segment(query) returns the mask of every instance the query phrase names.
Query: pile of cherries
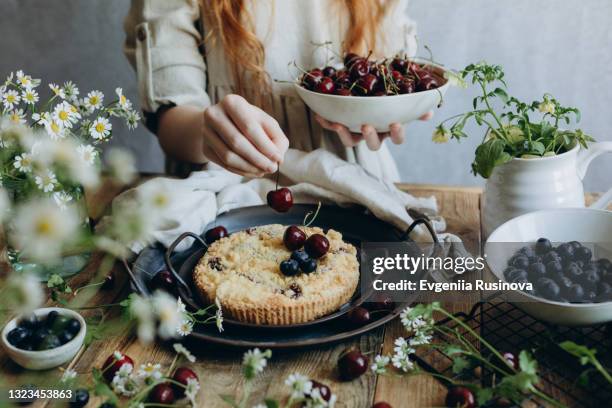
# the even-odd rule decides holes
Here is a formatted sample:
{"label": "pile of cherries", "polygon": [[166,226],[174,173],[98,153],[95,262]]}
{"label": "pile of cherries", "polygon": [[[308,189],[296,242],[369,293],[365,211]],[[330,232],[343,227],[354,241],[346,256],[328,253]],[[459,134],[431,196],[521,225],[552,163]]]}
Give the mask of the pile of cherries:
{"label": "pile of cherries", "polygon": [[57,310],[51,310],[44,318],[40,319],[35,315],[31,315],[20,319],[16,327],[8,333],[7,339],[10,344],[20,349],[30,351],[37,351],[53,349],[67,343],[73,339],[81,329],[81,323],[76,319],[61,315]]}
{"label": "pile of cherries", "polygon": [[380,61],[371,60],[353,53],[349,53],[344,56],[343,67],[337,69],[331,66],[311,69],[303,74],[300,79],[300,85],[309,90],[319,93],[346,96],[382,96],[404,94],[431,90],[437,88],[441,85],[440,81],[432,72],[431,67],[414,62],[405,57],[398,56]]}
{"label": "pile of cherries", "polygon": [[[163,382],[158,384],[149,392],[148,401],[154,404],[172,404],[178,399],[184,397],[184,392],[185,388],[180,386],[179,384],[187,386],[189,378],[199,381],[197,374],[191,369],[187,367],[177,367],[172,376],[172,380],[176,383]],[[118,359],[114,354],[108,357],[102,367],[102,372],[106,381],[111,383],[115,375],[124,365],[129,364],[135,368],[134,361],[130,357],[122,353]]]}
{"label": "pile of cherries", "polygon": [[612,262],[605,258],[594,260],[591,249],[576,241],[567,242],[554,247],[550,240],[543,238],[539,238],[534,246],[526,246],[520,249],[508,262],[508,267],[504,272],[505,279],[509,282],[525,283],[529,282],[533,283],[535,295],[557,302],[588,303],[612,301]]}
{"label": "pile of cherries", "polygon": [[329,250],[330,245],[328,240],[323,234],[314,234],[309,237],[297,226],[293,225],[287,228],[283,236],[283,241],[287,249],[292,251],[290,258],[281,262],[280,267],[281,272],[286,276],[295,276],[301,271],[308,274],[316,271],[317,265],[317,260],[325,255]]}

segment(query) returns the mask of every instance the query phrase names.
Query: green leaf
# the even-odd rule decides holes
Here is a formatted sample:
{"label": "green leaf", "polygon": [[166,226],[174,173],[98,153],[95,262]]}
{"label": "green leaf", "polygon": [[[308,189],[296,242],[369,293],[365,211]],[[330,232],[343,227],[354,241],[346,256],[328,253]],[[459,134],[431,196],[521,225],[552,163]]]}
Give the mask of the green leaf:
{"label": "green leaf", "polygon": [[489,178],[495,166],[500,165],[512,159],[509,154],[504,152],[505,142],[500,139],[491,139],[477,147],[475,160],[473,166],[475,172],[485,178]]}
{"label": "green leaf", "polygon": [[577,344],[571,341],[565,341],[559,344],[562,349],[576,357],[578,357],[581,364],[585,365],[598,359],[596,357],[597,349],[590,349],[585,346]]}
{"label": "green leaf", "polygon": [[279,402],[273,399],[265,399],[264,402],[267,408],[279,408],[280,406]]}
{"label": "green leaf", "polygon": [[444,354],[448,356],[452,356],[456,354],[464,354],[465,352],[462,348],[456,345],[452,344],[448,344],[443,350]]}
{"label": "green leaf", "polygon": [[453,358],[453,361],[452,370],[454,374],[459,374],[465,370],[470,367],[470,362],[464,357],[460,356]]}
{"label": "green leaf", "polygon": [[531,151],[535,152],[540,155],[544,154],[545,148],[544,144],[538,141],[535,141],[531,143]]}
{"label": "green leaf", "polygon": [[492,93],[498,96],[504,103],[505,104],[507,104],[509,100],[509,97],[507,93],[504,89],[500,88],[495,88]]}
{"label": "green leaf", "polygon": [[519,367],[521,371],[526,373],[536,375],[537,373],[537,362],[526,350],[522,350],[519,354]]}
{"label": "green leaf", "polygon": [[483,406],[494,397],[494,390],[491,388],[480,388],[476,390],[476,397],[478,406]]}

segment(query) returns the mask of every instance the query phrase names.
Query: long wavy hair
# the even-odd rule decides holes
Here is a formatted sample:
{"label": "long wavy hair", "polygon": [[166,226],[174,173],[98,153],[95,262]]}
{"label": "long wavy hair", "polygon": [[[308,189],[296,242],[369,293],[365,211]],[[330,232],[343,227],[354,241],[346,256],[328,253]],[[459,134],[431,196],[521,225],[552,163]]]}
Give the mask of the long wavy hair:
{"label": "long wavy hair", "polygon": [[[244,85],[247,77],[259,85],[255,88],[264,91],[269,90],[269,79],[264,67],[265,59],[265,48],[254,32],[253,20],[246,9],[245,0],[200,0],[203,18],[209,33],[205,41],[220,41],[228,61],[233,70],[233,75],[236,87],[236,92],[244,94],[245,89]],[[375,51],[382,38],[379,31],[380,23],[396,0],[336,0],[339,12],[344,12],[348,14],[347,29],[342,45],[342,51],[364,54],[370,51]]]}

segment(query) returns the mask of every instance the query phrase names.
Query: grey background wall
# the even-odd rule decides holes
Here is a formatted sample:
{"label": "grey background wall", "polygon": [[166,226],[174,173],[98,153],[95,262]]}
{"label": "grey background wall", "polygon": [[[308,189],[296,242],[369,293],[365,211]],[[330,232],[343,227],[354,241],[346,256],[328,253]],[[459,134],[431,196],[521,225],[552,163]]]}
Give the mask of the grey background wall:
{"label": "grey background wall", "polygon": [[[565,103],[579,107],[583,112],[582,128],[600,140],[612,140],[612,47],[612,0],[411,0],[409,13],[419,24],[420,41],[434,49],[436,59],[456,69],[482,59],[504,65],[512,93],[521,98],[534,99],[546,92],[552,93]],[[37,77],[56,82],[72,79],[84,88],[97,88],[109,94],[119,83],[132,99],[137,100],[133,73],[120,50],[123,39],[122,20],[129,6],[129,0],[0,0],[0,75],[21,68]],[[429,138],[437,121],[464,110],[470,105],[473,94],[470,90],[453,89],[449,94],[445,106],[438,111],[434,120],[428,123],[416,123],[409,126],[407,143],[399,147],[393,146],[393,154],[398,160],[402,177],[406,182],[475,185],[483,182],[469,173],[474,148],[482,134],[476,128],[467,128],[471,138],[459,144],[434,145]],[[161,171],[164,159],[155,139],[144,127],[133,133],[118,128],[113,144],[128,147],[137,154],[139,168],[144,171]],[[587,190],[606,190],[612,179],[612,155],[597,159],[586,179]]]}

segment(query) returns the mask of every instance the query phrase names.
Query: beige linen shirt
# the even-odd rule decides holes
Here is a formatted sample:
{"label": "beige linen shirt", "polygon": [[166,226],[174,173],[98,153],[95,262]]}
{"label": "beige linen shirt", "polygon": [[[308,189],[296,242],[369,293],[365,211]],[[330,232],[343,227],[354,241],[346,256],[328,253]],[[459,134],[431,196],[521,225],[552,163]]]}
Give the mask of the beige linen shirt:
{"label": "beige linen shirt", "polygon": [[[201,45],[207,34],[206,24],[202,22],[198,0],[132,0],[132,4],[124,25],[126,33],[125,54],[137,72],[140,101],[143,111],[153,113],[163,105],[190,105],[203,108],[215,103],[234,90],[234,81],[221,45],[212,42]],[[348,22],[346,15],[339,8],[344,3],[338,0],[247,0],[247,9],[254,22],[255,33],[265,47],[265,68],[273,80],[291,81],[300,73],[289,64],[294,61],[300,67],[323,66],[334,53],[339,54]],[[297,95],[291,84],[273,81],[271,93],[262,107],[279,122],[290,141],[290,147],[306,151],[323,148],[350,162],[357,163],[374,176],[385,181],[398,181],[399,177],[395,163],[386,144],[378,151],[370,151],[363,142],[352,148],[344,147],[336,134],[322,129],[308,109]],[[406,14],[407,0],[394,1],[382,26],[380,54],[388,56],[399,52],[413,55],[416,51],[415,25]],[[314,45],[332,41],[331,49]]]}

